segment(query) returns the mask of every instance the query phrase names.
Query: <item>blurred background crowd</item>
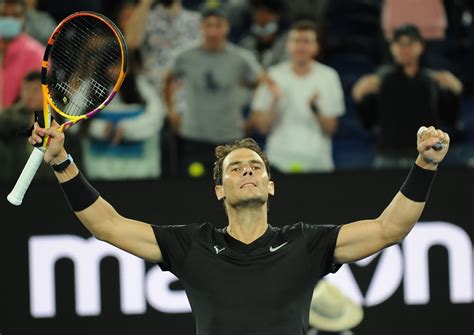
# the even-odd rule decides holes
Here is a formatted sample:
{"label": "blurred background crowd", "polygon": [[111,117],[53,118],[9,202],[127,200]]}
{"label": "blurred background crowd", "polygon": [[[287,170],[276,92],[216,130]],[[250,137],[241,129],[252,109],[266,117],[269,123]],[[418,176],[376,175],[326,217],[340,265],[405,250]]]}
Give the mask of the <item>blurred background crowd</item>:
{"label": "blurred background crowd", "polygon": [[[119,94],[106,109],[95,118],[69,130],[66,136],[66,147],[88,178],[106,180],[181,177],[206,177],[211,174],[215,145],[250,136],[262,145],[269,157],[274,174],[307,173],[325,173],[337,170],[408,168],[416,157],[416,132],[420,126],[433,125],[447,131],[451,137],[451,147],[445,165],[474,167],[474,49],[473,0],[155,0],[83,0],[67,1],[39,0],[0,0],[0,103],[0,175],[2,180],[15,181],[32,150],[25,138],[34,119],[34,110],[42,110],[41,77],[39,72],[47,39],[58,22],[75,11],[90,10],[102,13],[114,21],[124,34],[129,50],[129,70]],[[45,166],[36,178],[55,178],[49,168]]]}

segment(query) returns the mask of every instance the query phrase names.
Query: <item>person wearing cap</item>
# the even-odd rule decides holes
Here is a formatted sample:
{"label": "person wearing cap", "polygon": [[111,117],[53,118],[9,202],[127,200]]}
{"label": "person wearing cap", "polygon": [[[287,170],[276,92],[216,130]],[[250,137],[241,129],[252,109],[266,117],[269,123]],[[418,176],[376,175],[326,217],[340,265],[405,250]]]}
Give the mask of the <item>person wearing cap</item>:
{"label": "person wearing cap", "polygon": [[355,334],[350,330],[360,324],[364,316],[364,312],[362,306],[358,304],[344,294],[340,288],[326,280],[322,278],[314,288],[310,306],[309,319],[309,329],[307,335],[353,335]]}
{"label": "person wearing cap", "polygon": [[[209,175],[212,170],[214,148],[217,143],[229,143],[244,137],[246,133],[246,123],[243,111],[246,101],[242,97],[242,87],[252,90],[265,76],[263,70],[253,54],[249,51],[228,41],[230,26],[227,17],[227,13],[223,7],[208,7],[203,8],[201,12],[202,17],[200,27],[202,37],[200,41],[185,48],[177,54],[170,71],[165,80],[164,94],[168,110],[168,121],[177,134],[179,141],[179,170],[181,175],[187,175],[189,166],[197,162],[203,166],[205,175]],[[175,92],[177,86],[184,88],[186,107],[180,114],[175,107],[177,102]]]}
{"label": "person wearing cap", "polygon": [[0,107],[6,108],[15,103],[19,97],[23,79],[28,72],[40,69],[44,51],[44,47],[36,40],[24,32],[27,8],[24,0],[0,0],[0,60],[1,64],[0,83]]}
{"label": "person wearing cap", "polygon": [[352,93],[358,114],[365,128],[376,130],[376,137],[374,166],[378,168],[405,167],[409,166],[416,152],[413,152],[413,146],[417,141],[412,135],[421,126],[431,124],[449,129],[455,142],[458,131],[458,122],[460,107],[460,98],[463,91],[463,84],[449,71],[435,71],[424,67],[420,62],[424,49],[423,39],[418,28],[412,24],[404,24],[395,29],[390,48],[394,63],[381,66],[375,73],[362,76],[353,86]]}

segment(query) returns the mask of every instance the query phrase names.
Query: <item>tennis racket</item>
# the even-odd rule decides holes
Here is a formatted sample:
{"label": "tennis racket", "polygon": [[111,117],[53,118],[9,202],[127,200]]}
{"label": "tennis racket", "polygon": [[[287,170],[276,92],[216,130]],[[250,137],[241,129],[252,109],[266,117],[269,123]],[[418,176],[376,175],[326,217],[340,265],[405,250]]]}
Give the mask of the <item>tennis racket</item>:
{"label": "tennis racket", "polygon": [[[123,35],[114,23],[106,17],[97,13],[80,11],[66,17],[54,30],[48,42],[43,59],[42,65],[43,119],[41,123],[43,127],[50,128],[52,115],[60,125],[58,131],[64,131],[79,122],[93,117],[108,105],[120,88],[126,74],[127,62],[127,47]],[[8,201],[17,206],[21,204],[24,196],[36,172],[43,160],[44,154],[49,144],[50,139],[45,137],[41,145],[34,148],[12,191],[7,197]]]}

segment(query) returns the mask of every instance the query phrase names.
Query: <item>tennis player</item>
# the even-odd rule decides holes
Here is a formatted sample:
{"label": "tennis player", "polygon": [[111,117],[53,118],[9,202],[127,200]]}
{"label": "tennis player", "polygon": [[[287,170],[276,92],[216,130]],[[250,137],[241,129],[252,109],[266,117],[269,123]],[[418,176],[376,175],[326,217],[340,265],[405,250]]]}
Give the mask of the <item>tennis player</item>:
{"label": "tennis player", "polygon": [[[438,165],[446,155],[449,145],[449,135],[434,128],[420,128],[417,141],[418,157],[400,190],[382,213],[376,218],[335,226],[326,226],[298,223],[276,228],[267,222],[268,198],[275,193],[275,184],[271,181],[268,160],[253,139],[243,139],[231,145],[217,146],[214,173],[216,197],[224,202],[229,224],[224,228],[217,228],[208,223],[181,225],[155,226],[123,217],[88,183],[64,148],[64,134],[57,132],[57,123],[48,129],[42,129],[36,124],[32,135],[29,139],[30,143],[41,142],[41,136],[48,135],[52,140],[43,159],[52,166],[70,207],[85,226],[95,237],[146,260],[157,263],[164,270],[171,271],[179,278],[187,293],[193,311],[197,335],[304,335],[308,329],[309,309],[314,286],[325,275],[338,269],[341,264],[357,261],[403,240],[422,214]],[[440,151],[432,148],[439,142],[443,143]]]}

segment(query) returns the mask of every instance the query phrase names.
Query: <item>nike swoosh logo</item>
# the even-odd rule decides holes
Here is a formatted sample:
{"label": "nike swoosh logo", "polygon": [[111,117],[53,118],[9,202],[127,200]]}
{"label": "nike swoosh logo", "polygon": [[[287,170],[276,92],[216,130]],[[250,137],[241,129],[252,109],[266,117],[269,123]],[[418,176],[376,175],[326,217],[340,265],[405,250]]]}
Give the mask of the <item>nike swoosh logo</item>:
{"label": "nike swoosh logo", "polygon": [[218,254],[222,251],[225,250],[225,247],[223,247],[219,249],[219,248],[216,244],[214,247],[216,254]]}
{"label": "nike swoosh logo", "polygon": [[274,248],[271,246],[270,246],[269,250],[271,251],[269,252],[274,252],[281,248],[287,244],[289,243],[287,242],[284,243]]}

